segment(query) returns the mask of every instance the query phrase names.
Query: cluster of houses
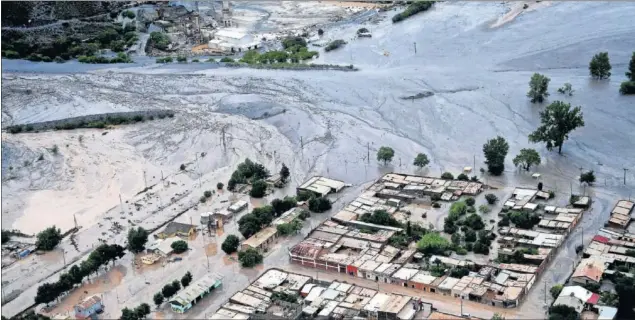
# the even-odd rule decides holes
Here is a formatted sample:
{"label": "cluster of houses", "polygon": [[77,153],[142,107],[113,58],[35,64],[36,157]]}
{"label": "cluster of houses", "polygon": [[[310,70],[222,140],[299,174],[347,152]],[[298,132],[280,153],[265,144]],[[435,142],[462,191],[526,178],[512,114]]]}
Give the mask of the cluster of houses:
{"label": "cluster of houses", "polygon": [[[616,272],[628,277],[635,277],[633,273],[635,266],[635,258],[632,253],[635,253],[635,234],[623,230],[627,225],[612,222],[615,218],[616,208],[626,208],[627,210],[616,213],[630,217],[633,206],[632,201],[619,200],[613,210],[606,227],[599,230],[590,243],[584,250],[582,257],[575,269],[568,282],[554,302],[554,305],[566,305],[572,307],[585,319],[592,319],[611,320],[616,318],[617,308],[607,304],[601,298],[601,294],[606,292],[615,293],[612,279]],[[594,288],[595,292],[586,288]]]}
{"label": "cluster of houses", "polygon": [[[291,262],[308,267],[334,272],[345,273],[350,276],[417,289],[422,291],[474,301],[498,307],[516,307],[531,288],[540,272],[542,272],[590,203],[590,199],[585,197],[566,207],[553,206],[546,203],[551,197],[548,192],[531,189],[516,188],[504,203],[505,212],[510,210],[527,211],[543,216],[541,223],[530,230],[513,227],[502,227],[498,229],[499,255],[512,255],[518,250],[527,249],[522,262],[500,263],[485,259],[476,263],[467,259],[436,256],[426,258],[410,246],[406,249],[399,249],[390,245],[388,240],[403,229],[396,227],[377,225],[357,220],[364,214],[383,209],[399,221],[404,216],[402,210],[411,202],[420,201],[426,197],[450,201],[459,199],[463,195],[475,196],[482,191],[483,186],[480,182],[437,179],[433,178],[391,173],[384,176],[336,214],[313,230],[304,240],[289,250]],[[447,272],[440,276],[430,271],[430,265],[443,264],[449,270],[455,268],[465,268],[469,270],[468,274],[459,278],[450,276]]]}
{"label": "cluster of houses", "polygon": [[[408,320],[416,318],[441,319],[457,319],[458,317],[434,311],[431,305],[420,301],[420,299],[408,296],[383,292],[373,289],[336,281],[332,282],[320,281],[308,276],[283,271],[276,269],[269,269],[265,273],[243,290],[236,293],[213,314],[209,319],[315,319],[393,319]],[[295,298],[281,300],[280,296],[286,297],[290,296]]]}

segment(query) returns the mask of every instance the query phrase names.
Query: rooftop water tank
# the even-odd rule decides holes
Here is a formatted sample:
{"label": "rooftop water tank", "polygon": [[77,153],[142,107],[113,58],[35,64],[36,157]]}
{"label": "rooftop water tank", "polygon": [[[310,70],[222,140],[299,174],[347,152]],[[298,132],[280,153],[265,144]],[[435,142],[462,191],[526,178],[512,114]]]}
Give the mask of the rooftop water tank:
{"label": "rooftop water tank", "polygon": [[211,218],[211,213],[209,212],[203,212],[205,213],[201,213],[200,221],[202,225],[207,225]]}

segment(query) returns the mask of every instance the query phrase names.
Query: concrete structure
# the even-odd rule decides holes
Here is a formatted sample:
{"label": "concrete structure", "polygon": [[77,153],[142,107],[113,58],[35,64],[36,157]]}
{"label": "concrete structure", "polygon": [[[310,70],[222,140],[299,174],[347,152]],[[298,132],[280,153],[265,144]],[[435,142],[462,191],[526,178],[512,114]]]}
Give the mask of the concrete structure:
{"label": "concrete structure", "polygon": [[187,287],[178,292],[169,302],[172,310],[178,313],[185,313],[190,309],[204,297],[222,284],[222,277],[217,274],[207,274],[200,279],[192,283]]}
{"label": "concrete structure", "polygon": [[274,227],[266,227],[258,232],[248,239],[244,241],[241,245],[242,251],[248,248],[252,248],[258,250],[262,252],[266,252],[274,242],[277,238],[277,229]]}
{"label": "concrete structure", "polygon": [[227,52],[240,52],[258,48],[261,44],[260,40],[255,39],[252,35],[247,34],[238,29],[220,29],[214,34],[214,38],[208,42],[208,47],[211,49],[219,50]]}
{"label": "concrete structure", "polygon": [[346,185],[344,182],[340,181],[319,176],[315,176],[310,179],[304,183],[299,187],[296,190],[298,194],[301,192],[311,192],[319,196],[324,196],[331,193],[336,193],[342,190]]}
{"label": "concrete structure", "polygon": [[94,296],[89,297],[84,300],[79,304],[74,306],[74,313],[76,319],[91,319],[96,320],[98,314],[102,312],[104,307],[101,300],[98,296],[94,295]]}
{"label": "concrete structure", "polygon": [[233,213],[237,213],[247,208],[248,204],[246,201],[242,200],[241,200],[234,203],[228,207],[228,211]]}
{"label": "concrete structure", "polygon": [[598,259],[594,258],[590,258],[581,260],[571,277],[571,282],[584,285],[585,284],[592,283],[599,284],[605,271],[606,267],[604,262]]}
{"label": "concrete structure", "polygon": [[156,235],[158,238],[163,239],[174,237],[189,237],[193,235],[197,226],[175,222],[169,222],[163,230]]}
{"label": "concrete structure", "polygon": [[173,251],[171,247],[172,243],[182,240],[181,238],[177,237],[172,237],[164,239],[159,239],[147,247],[146,251],[165,257],[169,256]]}

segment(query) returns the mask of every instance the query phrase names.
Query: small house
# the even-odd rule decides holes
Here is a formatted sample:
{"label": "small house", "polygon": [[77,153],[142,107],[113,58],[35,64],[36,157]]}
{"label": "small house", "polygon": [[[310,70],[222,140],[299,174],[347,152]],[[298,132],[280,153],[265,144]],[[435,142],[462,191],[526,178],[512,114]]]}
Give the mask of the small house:
{"label": "small house", "polygon": [[184,313],[191,309],[192,307],[215,289],[222,285],[222,277],[217,274],[207,274],[200,279],[178,292],[169,302],[172,310],[177,313]]}
{"label": "small house", "polygon": [[99,313],[103,312],[103,305],[101,299],[95,295],[87,298],[77,305],[74,306],[75,319],[91,319],[96,320]]}
{"label": "small house", "polygon": [[195,232],[196,226],[192,225],[175,222],[170,222],[161,232],[157,234],[157,238],[164,239],[174,237],[188,237],[192,236]]}

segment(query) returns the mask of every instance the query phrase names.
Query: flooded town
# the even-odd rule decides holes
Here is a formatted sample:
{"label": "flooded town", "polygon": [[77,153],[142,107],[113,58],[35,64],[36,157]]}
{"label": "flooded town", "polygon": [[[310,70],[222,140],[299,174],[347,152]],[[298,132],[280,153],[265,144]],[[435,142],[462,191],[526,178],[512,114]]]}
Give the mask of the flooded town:
{"label": "flooded town", "polygon": [[2,319],[483,319],[618,320],[635,318],[635,51],[635,2],[521,1],[494,2],[384,1],[10,1],[3,1],[2,10],[2,200]]}

